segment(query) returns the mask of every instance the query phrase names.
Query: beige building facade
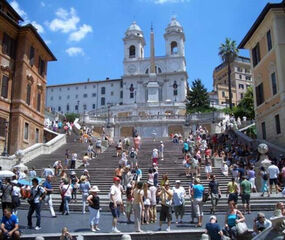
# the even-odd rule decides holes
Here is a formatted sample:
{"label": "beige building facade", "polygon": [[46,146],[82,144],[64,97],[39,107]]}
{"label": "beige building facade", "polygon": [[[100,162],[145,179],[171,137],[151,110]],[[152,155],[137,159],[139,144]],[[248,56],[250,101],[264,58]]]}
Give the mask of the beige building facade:
{"label": "beige building facade", "polygon": [[253,25],[238,47],[250,50],[252,62],[252,70],[254,78],[254,93],[257,131],[258,138],[266,140],[281,146],[285,148],[285,0],[283,2],[274,4],[268,3],[258,17]]}
{"label": "beige building facade", "polygon": [[[253,81],[251,73],[250,59],[239,55],[231,65],[231,75],[232,97],[232,102],[234,107],[240,102],[244,95],[248,87],[253,85]],[[218,98],[218,104],[227,107],[229,106],[229,101],[228,78],[228,69],[226,64],[222,63],[214,69],[213,76],[213,86],[214,90],[217,94]]]}
{"label": "beige building facade", "polygon": [[34,144],[43,142],[45,100],[46,84],[47,62],[57,60],[42,39],[35,28],[30,24],[22,26],[18,23],[23,20],[6,0],[0,0],[0,94],[0,154],[5,152],[4,146],[9,154],[15,153],[19,149],[24,149]]}

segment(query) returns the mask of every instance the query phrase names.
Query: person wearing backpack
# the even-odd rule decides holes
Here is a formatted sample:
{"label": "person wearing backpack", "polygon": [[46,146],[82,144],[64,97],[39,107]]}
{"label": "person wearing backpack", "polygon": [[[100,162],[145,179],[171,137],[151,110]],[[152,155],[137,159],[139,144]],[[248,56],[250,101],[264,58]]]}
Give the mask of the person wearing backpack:
{"label": "person wearing backpack", "polygon": [[132,170],[136,165],[137,167],[137,153],[133,147],[132,147],[130,152],[129,154],[131,165]]}
{"label": "person wearing backpack", "polygon": [[31,229],[32,229],[32,216],[35,210],[36,212],[36,218],[37,218],[35,230],[40,230],[41,228],[41,206],[42,200],[44,200],[46,193],[45,189],[41,186],[40,187],[39,182],[37,178],[33,178],[32,181],[31,195],[28,201],[30,205],[27,217],[28,223],[28,228]]}
{"label": "person wearing backpack", "polygon": [[261,193],[262,198],[264,196],[264,192],[267,192],[269,198],[270,194],[269,193],[268,183],[269,175],[263,166],[260,169],[259,176],[260,174],[262,185],[261,189],[262,195]]}

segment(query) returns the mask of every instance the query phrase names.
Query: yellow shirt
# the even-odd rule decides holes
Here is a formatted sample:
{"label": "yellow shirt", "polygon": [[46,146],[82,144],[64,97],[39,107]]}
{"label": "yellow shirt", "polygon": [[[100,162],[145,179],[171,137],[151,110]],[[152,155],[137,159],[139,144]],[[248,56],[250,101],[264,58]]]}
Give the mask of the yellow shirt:
{"label": "yellow shirt", "polygon": [[231,182],[229,182],[227,186],[228,186],[228,189],[229,193],[236,193],[238,189],[238,187],[237,183],[233,182],[235,183]]}

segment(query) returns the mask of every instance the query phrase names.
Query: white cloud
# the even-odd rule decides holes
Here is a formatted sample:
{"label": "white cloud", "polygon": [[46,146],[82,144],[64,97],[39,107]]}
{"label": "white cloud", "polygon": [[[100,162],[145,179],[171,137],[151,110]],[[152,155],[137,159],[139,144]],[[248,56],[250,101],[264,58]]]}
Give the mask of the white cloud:
{"label": "white cloud", "polygon": [[40,3],[42,7],[45,7],[46,5],[42,0],[41,3]]}
{"label": "white cloud", "polygon": [[152,1],[156,4],[160,4],[171,3],[182,3],[191,1],[189,0],[150,0]]}
{"label": "white cloud", "polygon": [[83,39],[87,34],[88,33],[93,31],[91,26],[89,25],[83,24],[79,29],[78,31],[74,32],[72,32],[69,36],[69,41],[73,41],[77,42]]}
{"label": "white cloud", "polygon": [[83,56],[84,54],[84,52],[82,48],[76,47],[71,47],[65,50],[65,51],[68,55],[72,57],[72,56],[76,56],[80,55]]}
{"label": "white cloud", "polygon": [[10,4],[19,15],[25,20],[27,19],[27,15],[25,11],[21,9],[17,1],[13,0]]}
{"label": "white cloud", "polygon": [[77,30],[77,24],[80,20],[80,18],[78,17],[74,8],[71,8],[69,12],[68,12],[64,9],[60,8],[55,13],[58,18],[53,19],[49,24],[49,26],[50,30],[55,31],[60,31],[64,33],[66,33]]}
{"label": "white cloud", "polygon": [[39,24],[35,21],[32,21],[31,24],[37,29],[38,33],[42,34],[43,33],[45,32],[43,26]]}

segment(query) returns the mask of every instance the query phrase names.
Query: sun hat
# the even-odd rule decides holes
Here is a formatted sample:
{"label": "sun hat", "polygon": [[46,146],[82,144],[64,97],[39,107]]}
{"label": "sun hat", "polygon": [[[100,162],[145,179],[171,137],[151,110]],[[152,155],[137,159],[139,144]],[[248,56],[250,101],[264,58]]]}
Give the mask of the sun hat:
{"label": "sun hat", "polygon": [[130,235],[124,234],[123,236],[122,234],[121,240],[132,240]]}
{"label": "sun hat", "polygon": [[89,191],[90,192],[100,192],[99,187],[98,189],[98,185],[97,187],[96,185],[92,187]]}
{"label": "sun hat", "polygon": [[157,151],[159,150],[155,148],[154,150],[153,148],[153,151]]}

